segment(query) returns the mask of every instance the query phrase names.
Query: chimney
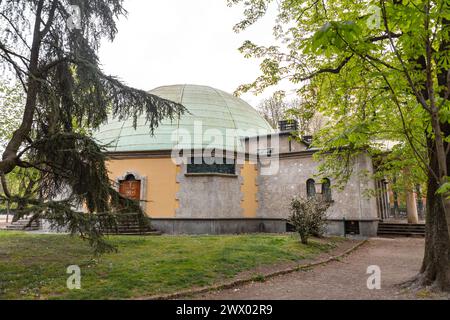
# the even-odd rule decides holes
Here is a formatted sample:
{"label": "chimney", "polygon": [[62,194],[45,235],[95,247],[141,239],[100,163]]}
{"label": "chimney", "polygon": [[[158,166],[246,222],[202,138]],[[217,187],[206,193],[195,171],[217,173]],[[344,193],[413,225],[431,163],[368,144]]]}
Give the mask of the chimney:
{"label": "chimney", "polygon": [[312,135],[304,135],[306,136],[302,136],[302,140],[309,145],[312,143],[313,137]]}

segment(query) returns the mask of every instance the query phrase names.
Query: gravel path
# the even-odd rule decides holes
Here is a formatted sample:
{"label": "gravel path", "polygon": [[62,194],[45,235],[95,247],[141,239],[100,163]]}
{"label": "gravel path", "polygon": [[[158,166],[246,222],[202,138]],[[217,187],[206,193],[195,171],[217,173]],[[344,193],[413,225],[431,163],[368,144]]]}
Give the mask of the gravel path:
{"label": "gravel path", "polygon": [[[319,266],[307,271],[302,271],[282,276],[276,277],[265,282],[255,282],[238,288],[208,293],[193,297],[195,299],[283,299],[412,299],[416,299],[417,295],[400,290],[396,285],[409,279],[418,273],[423,256],[424,240],[415,238],[399,238],[395,239],[373,238],[356,251],[339,261],[335,261],[323,266]],[[367,285],[367,280],[370,275],[365,273],[370,265],[379,265],[381,272],[381,290],[368,290]]]}

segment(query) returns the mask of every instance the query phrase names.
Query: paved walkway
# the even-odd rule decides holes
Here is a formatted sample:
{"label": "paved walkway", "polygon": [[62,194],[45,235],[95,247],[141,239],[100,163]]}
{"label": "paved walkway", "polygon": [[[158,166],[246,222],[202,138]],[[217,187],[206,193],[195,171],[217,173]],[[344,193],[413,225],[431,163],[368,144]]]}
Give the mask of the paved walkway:
{"label": "paved walkway", "polygon": [[[405,292],[396,285],[409,279],[418,273],[423,256],[424,240],[415,238],[404,238],[392,239],[376,238],[371,240],[356,251],[339,261],[332,262],[323,266],[316,267],[308,271],[303,271],[277,277],[262,283],[256,282],[238,288],[203,294],[193,298],[195,299],[309,299],[399,299],[418,298],[415,294]],[[378,265],[381,270],[381,290],[368,290],[367,285],[367,280],[370,275],[365,273],[370,265]]]}

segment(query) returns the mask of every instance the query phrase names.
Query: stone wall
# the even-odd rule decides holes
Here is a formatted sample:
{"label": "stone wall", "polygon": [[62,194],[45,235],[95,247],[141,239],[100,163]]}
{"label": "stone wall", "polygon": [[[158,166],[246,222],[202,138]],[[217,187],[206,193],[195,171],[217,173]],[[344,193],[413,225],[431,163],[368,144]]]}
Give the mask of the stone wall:
{"label": "stone wall", "polygon": [[[258,178],[258,199],[259,205],[257,217],[288,218],[291,199],[299,196],[306,197],[306,181],[313,178],[317,183],[323,178],[330,178],[328,177],[316,177],[318,164],[313,158],[311,153],[299,153],[291,157],[280,157],[279,162],[279,169],[276,174],[266,176],[260,175]],[[373,173],[371,158],[367,155],[360,155],[355,165],[353,174],[343,190],[332,188],[332,197],[333,202],[328,212],[329,219],[341,219],[345,217],[348,220],[364,220],[377,219],[376,199],[367,195],[368,191],[375,188],[373,179],[368,178],[366,173]],[[333,181],[330,177],[332,187],[333,187]]]}
{"label": "stone wall", "polygon": [[212,219],[205,219],[173,218],[171,219],[152,219],[151,222],[153,227],[165,233],[172,234],[232,234],[255,233],[281,233],[286,232],[286,221],[278,219],[236,218],[222,219],[218,218]]}
{"label": "stone wall", "polygon": [[239,218],[243,217],[243,208],[241,207],[242,195],[241,189],[242,179],[240,176],[241,167],[237,164],[236,169],[236,176],[204,175],[186,175],[187,169],[185,163],[180,166],[180,171],[177,176],[177,181],[180,187],[177,196],[179,207],[176,211],[176,218]]}

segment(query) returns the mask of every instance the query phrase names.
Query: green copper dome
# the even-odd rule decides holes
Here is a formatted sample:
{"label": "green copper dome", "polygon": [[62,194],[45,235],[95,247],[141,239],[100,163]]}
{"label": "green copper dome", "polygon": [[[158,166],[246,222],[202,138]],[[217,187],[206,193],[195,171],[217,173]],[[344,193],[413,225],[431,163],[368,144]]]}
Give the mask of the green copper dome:
{"label": "green copper dome", "polygon": [[241,151],[243,146],[235,142],[243,137],[266,134],[274,132],[273,128],[259,115],[257,111],[244,101],[228,93],[207,86],[191,85],[174,85],[156,88],[149,92],[153,94],[180,103],[185,106],[188,111],[178,119],[170,120],[163,120],[152,136],[144,116],[138,120],[137,129],[133,128],[132,120],[122,121],[115,119],[110,119],[107,124],[101,126],[94,136],[101,143],[110,145],[108,151],[113,152],[171,150],[176,146],[183,148],[212,148]]}

